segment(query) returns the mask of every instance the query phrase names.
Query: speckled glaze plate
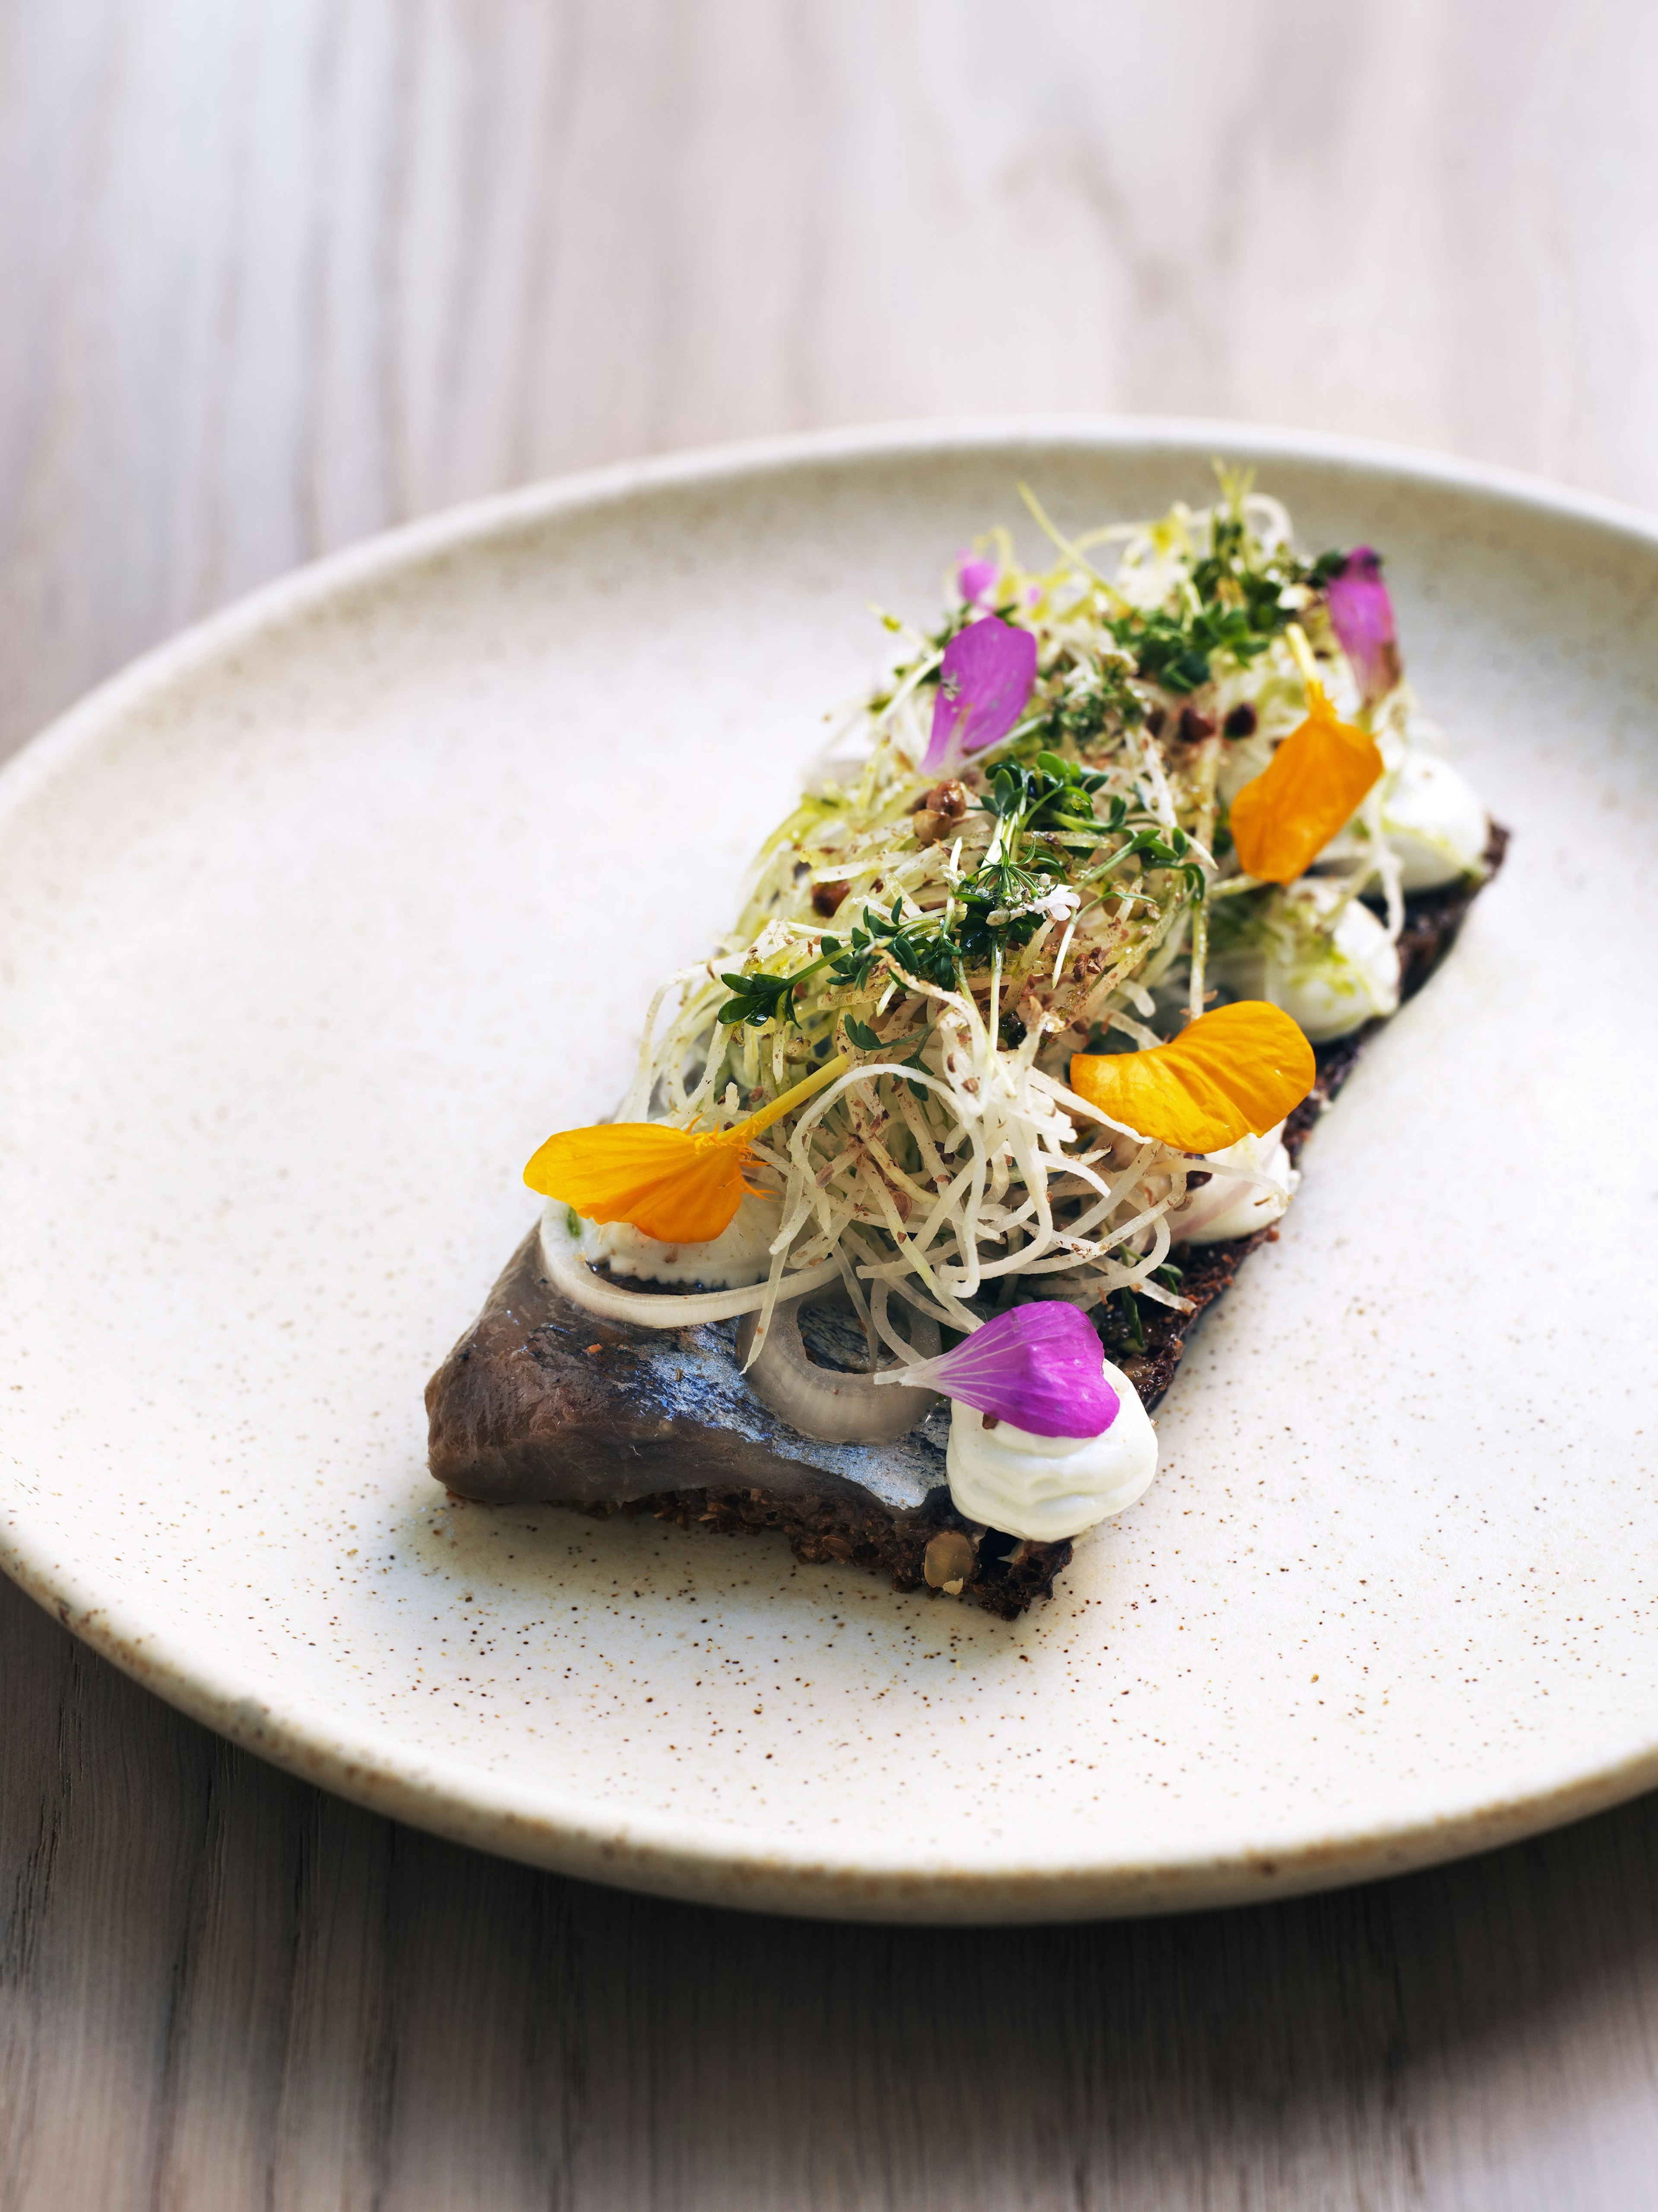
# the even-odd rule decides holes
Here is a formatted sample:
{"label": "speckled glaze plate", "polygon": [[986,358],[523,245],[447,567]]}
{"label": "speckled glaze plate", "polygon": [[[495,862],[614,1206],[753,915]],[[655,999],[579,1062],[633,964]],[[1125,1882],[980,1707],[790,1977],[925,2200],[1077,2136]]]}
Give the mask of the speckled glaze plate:
{"label": "speckled glaze plate", "polygon": [[[1137,1911],[1284,1894],[1463,1853],[1608,1804],[1658,1780],[1653,1111],[1658,535],[1640,519],[1509,477],[1331,441],[1211,425],[1050,421],[822,436],[607,471],[471,508],[320,565],[189,635],[95,695],[0,775],[0,1210],[5,1262],[0,1482],[6,1567],[78,1634],[169,1700],[294,1771],[382,1810],[520,1858],[684,1897],[824,1915],[994,1921]],[[1205,496],[1212,453],[1255,464],[1314,547],[1365,540],[1387,548],[1412,675],[1515,843],[1448,968],[1382,1037],[1317,1137],[1286,1229],[1203,1328],[1160,1418],[1164,1469],[1150,1495],[1078,1557],[1052,1602],[1014,1626],[753,1542],[447,1503],[424,1472],[422,1387],[535,1214],[518,1168],[548,1130],[604,1111],[620,1092],[650,988],[726,924],[746,855],[788,800],[823,719],[869,677],[878,641],[866,601],[928,614],[955,547],[992,521],[1021,526],[1020,477],[1072,526]]]}

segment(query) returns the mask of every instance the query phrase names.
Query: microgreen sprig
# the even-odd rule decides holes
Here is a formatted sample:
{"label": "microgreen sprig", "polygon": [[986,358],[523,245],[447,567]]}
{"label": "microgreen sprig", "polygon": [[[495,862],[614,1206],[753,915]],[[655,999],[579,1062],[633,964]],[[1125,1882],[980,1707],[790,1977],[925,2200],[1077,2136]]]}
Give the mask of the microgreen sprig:
{"label": "microgreen sprig", "polygon": [[828,964],[822,957],[792,975],[780,976],[762,970],[748,975],[725,972],[720,979],[734,994],[719,1009],[717,1019],[720,1024],[732,1026],[745,1023],[758,1029],[772,1020],[792,1018],[793,997],[798,987],[811,975]]}
{"label": "microgreen sprig", "polygon": [[1085,770],[1078,763],[1043,750],[1030,766],[1012,760],[1000,762],[993,773],[985,807],[1017,830],[1097,834],[1102,829],[1093,812],[1093,795],[1109,781],[1105,775]]}
{"label": "microgreen sprig", "polygon": [[[861,1051],[892,1058],[909,1038],[884,1042],[872,1027],[852,1017],[846,1017],[843,1024],[847,1037]],[[924,1071],[922,1054],[926,1036],[923,1033],[911,1054],[896,1063],[900,1066]],[[907,1086],[917,1100],[925,1100],[926,1094],[926,1084],[911,1080]]]}
{"label": "microgreen sprig", "polygon": [[861,926],[855,926],[844,949],[838,939],[826,937],[822,943],[835,981],[855,988],[866,986],[884,963],[946,988],[954,988],[958,980],[960,952],[952,942],[942,916],[919,913],[905,917],[901,895],[887,914],[872,908],[866,910]]}
{"label": "microgreen sprig", "polygon": [[1166,830],[1160,827],[1137,830],[1127,843],[1102,865],[1089,872],[1086,881],[1101,882],[1132,857],[1138,855],[1151,868],[1180,868],[1194,902],[1204,900],[1208,878],[1201,863],[1191,857],[1193,849],[1189,836],[1178,827]]}

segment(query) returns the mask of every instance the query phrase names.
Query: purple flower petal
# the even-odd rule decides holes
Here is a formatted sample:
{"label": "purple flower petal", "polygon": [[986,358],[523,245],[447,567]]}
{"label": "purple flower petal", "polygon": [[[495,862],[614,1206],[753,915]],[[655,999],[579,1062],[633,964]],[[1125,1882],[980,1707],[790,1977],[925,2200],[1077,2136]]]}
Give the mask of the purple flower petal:
{"label": "purple flower petal", "polygon": [[1017,723],[1027,700],[1036,672],[1037,643],[1032,632],[1014,629],[996,617],[987,617],[958,633],[944,650],[927,750],[921,764],[929,772],[963,755],[998,744]]}
{"label": "purple flower petal", "polygon": [[999,574],[999,562],[993,557],[978,556],[965,548],[958,556],[957,583],[962,596],[969,605],[977,605],[993,591]]}
{"label": "purple flower petal", "polygon": [[1120,1396],[1104,1378],[1102,1344],[1090,1322],[1073,1306],[1056,1300],[1017,1307],[982,1326],[950,1352],[906,1370],[906,1381],[924,1384],[1034,1435],[1093,1437],[1110,1428],[1120,1409]]}
{"label": "purple flower petal", "polygon": [[1363,704],[1368,706],[1393,689],[1400,678],[1401,668],[1390,595],[1382,576],[1380,556],[1370,548],[1354,549],[1327,587],[1327,600],[1332,624],[1358,679]]}

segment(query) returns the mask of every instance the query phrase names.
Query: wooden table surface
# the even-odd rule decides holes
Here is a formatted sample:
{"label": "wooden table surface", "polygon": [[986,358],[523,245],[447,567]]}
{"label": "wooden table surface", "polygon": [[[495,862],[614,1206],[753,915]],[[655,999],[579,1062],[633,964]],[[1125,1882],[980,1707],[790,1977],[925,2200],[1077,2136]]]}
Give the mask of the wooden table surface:
{"label": "wooden table surface", "polygon": [[[1506,462],[1658,507],[1658,13],[1647,0],[1183,0],[1008,5],[985,0],[0,0],[0,750],[20,740],[94,680],[192,617],[322,550],[455,500],[604,459],[804,425],[987,409],[1199,411],[1361,431]],[[0,1585],[0,2209],[770,2207],[1641,2208],[1658,2202],[1658,1799],[1445,1871],[1278,1908],[1029,1932],[862,1929],[768,1922],[614,1894],[471,1854],[323,1797],[176,1717]]]}

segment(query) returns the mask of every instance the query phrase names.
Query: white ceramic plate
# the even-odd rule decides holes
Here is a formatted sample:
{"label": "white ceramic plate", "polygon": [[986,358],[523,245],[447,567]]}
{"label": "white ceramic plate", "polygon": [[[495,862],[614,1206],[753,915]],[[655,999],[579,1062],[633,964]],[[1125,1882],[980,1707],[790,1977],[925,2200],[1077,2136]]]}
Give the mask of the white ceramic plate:
{"label": "white ceramic plate", "polygon": [[[606,472],[475,507],[323,564],[191,634],[95,696],[0,776],[0,1212],[5,1246],[0,1488],[8,1570],[93,1645],[185,1710],[306,1776],[394,1814],[522,1858],[672,1894],[837,1916],[1032,1919],[1213,1903],[1358,1878],[1474,1849],[1613,1802],[1658,1779],[1653,1318],[1655,537],[1638,519],[1503,477],[1328,441],[1212,426],[1087,422],[823,436]],[[1515,844],[1448,967],[1383,1036],[1316,1139],[1286,1231],[1201,1331],[1163,1413],[1161,1480],[1018,1625],[791,1559],[785,1545],[448,1504],[424,1473],[422,1386],[535,1214],[518,1169],[550,1127],[589,1119],[619,1095],[650,988],[727,923],[745,856],[787,802],[825,714],[865,683],[878,641],[867,600],[929,616],[953,550],[978,528],[1021,520],[1022,476],[1073,526],[1206,496],[1211,453],[1257,464],[1314,548],[1367,540],[1387,549],[1412,675]]]}

